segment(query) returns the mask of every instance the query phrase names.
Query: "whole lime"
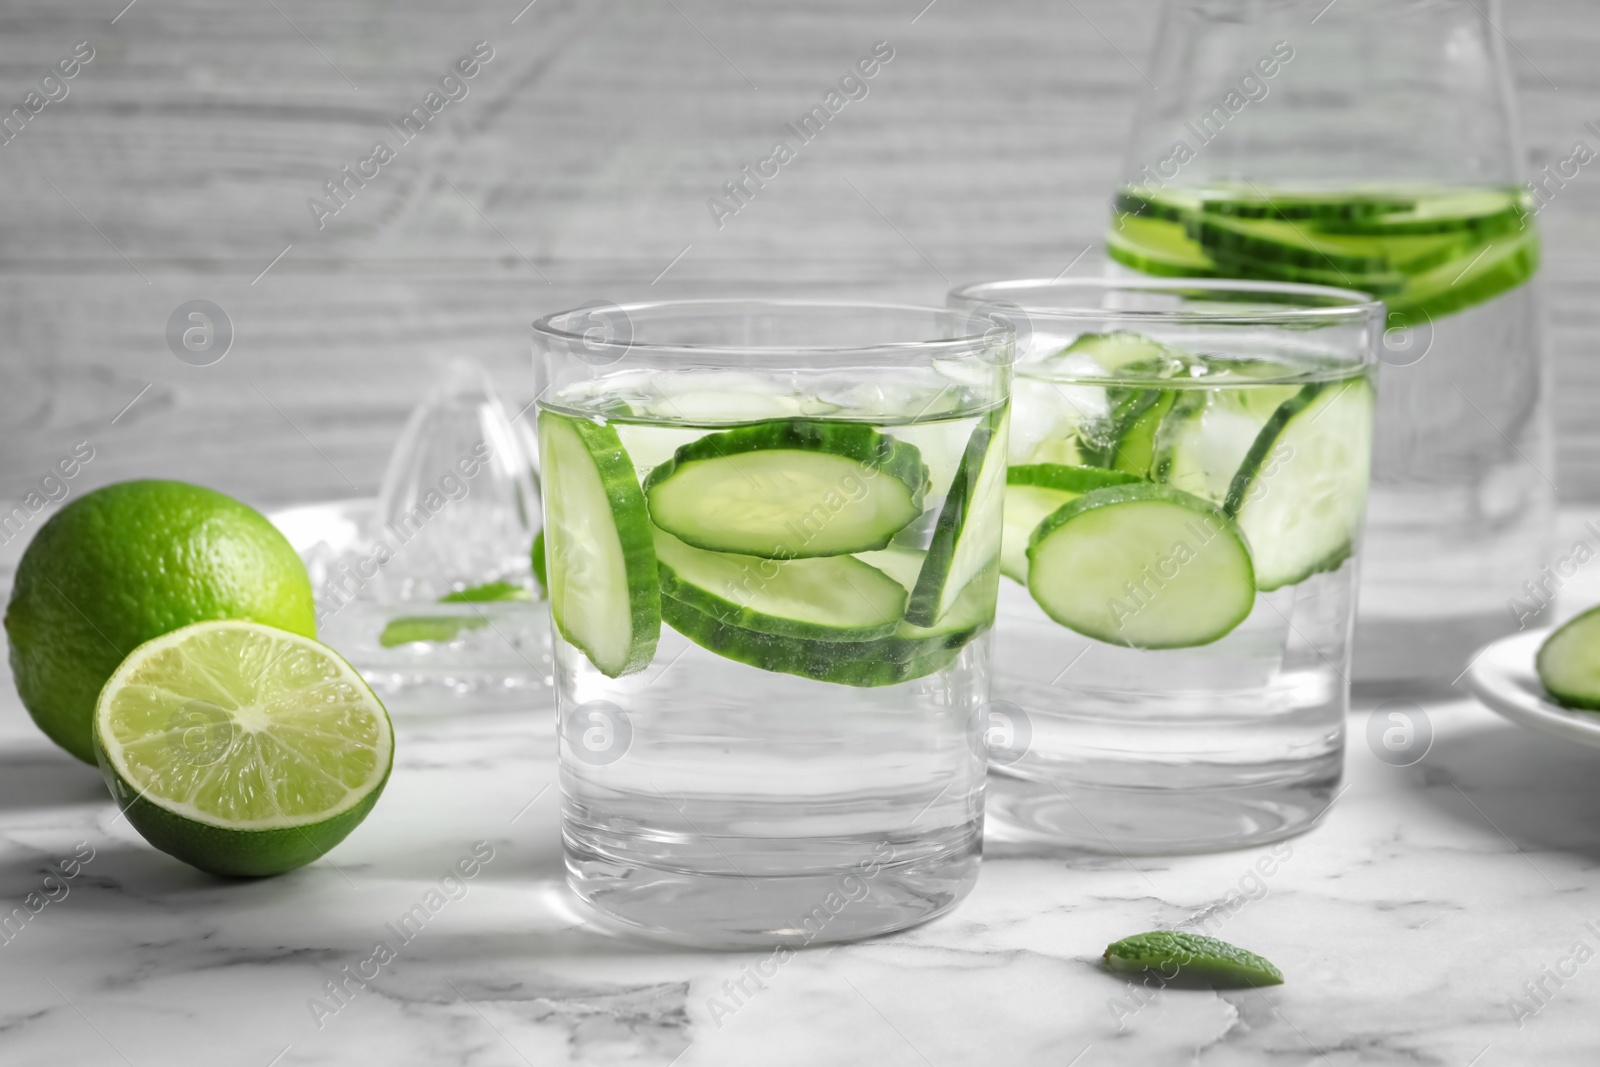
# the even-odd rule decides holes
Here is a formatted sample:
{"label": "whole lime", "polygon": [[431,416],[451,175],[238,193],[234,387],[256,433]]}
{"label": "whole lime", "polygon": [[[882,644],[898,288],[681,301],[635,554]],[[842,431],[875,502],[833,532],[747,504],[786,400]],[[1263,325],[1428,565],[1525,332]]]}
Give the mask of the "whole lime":
{"label": "whole lime", "polygon": [[22,556],[4,621],[17,691],[37,725],[58,745],[93,765],[92,722],[99,691],[128,654],[145,642],[191,623],[212,620],[249,620],[314,638],[315,616],[311,585],[303,564],[283,535],[255,510],[219,492],[177,481],[135,480],[102,487],[66,505],[41,527]]}

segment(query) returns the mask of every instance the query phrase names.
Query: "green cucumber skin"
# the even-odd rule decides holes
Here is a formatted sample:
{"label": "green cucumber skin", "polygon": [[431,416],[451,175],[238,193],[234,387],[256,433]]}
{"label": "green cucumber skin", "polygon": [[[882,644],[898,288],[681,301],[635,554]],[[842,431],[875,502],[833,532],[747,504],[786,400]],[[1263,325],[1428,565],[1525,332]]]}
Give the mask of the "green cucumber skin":
{"label": "green cucumber skin", "polygon": [[1175,404],[1178,394],[1176,390],[1145,390],[1137,405],[1138,413],[1122,423],[1111,449],[1108,465],[1111,469],[1132,475],[1139,479],[1147,478],[1155,458],[1155,438],[1161,423]]}
{"label": "green cucumber skin", "polygon": [[541,600],[549,599],[549,587],[545,541],[545,533],[542,528],[535,536],[531,550],[531,568],[539,587]]}
{"label": "green cucumber skin", "polygon": [[866,688],[888,686],[920,678],[950,666],[969,642],[987,629],[986,625],[933,638],[890,637],[860,642],[824,642],[759,633],[729,625],[669,596],[662,598],[662,610],[666,622],[686,638],[717,655],[766,671],[789,674],[824,682]]}
{"label": "green cucumber skin", "polygon": [[[756,633],[809,640],[821,643],[858,642],[892,635],[899,624],[900,618],[892,618],[880,625],[854,628],[830,627],[793,620],[755,610],[718,595],[710,590],[682,579],[668,563],[658,555],[657,563],[662,596],[694,609],[726,626]],[[783,566],[759,557],[743,557],[756,567],[764,563]],[[830,557],[834,560],[851,560],[868,572],[877,569],[848,557]],[[885,575],[885,580],[892,583],[893,579]]]}
{"label": "green cucumber skin", "polygon": [[[1556,704],[1571,709],[1585,711],[1600,711],[1600,688],[1587,692],[1578,692],[1554,682],[1554,676],[1560,668],[1554,661],[1558,656],[1571,655],[1564,647],[1567,642],[1597,635],[1585,632],[1592,630],[1600,631],[1600,607],[1594,607],[1574,617],[1555,629],[1540,646],[1535,659],[1536,671],[1542,686]],[[1600,639],[1586,643],[1600,655]]]}
{"label": "green cucumber skin", "polygon": [[1106,967],[1115,973],[1154,971],[1166,984],[1232,988],[1257,987],[1283,984],[1284,977],[1277,967],[1263,957],[1227,942],[1206,936],[1169,931],[1154,931],[1120,940],[1108,946],[1102,956]]}
{"label": "green cucumber skin", "polygon": [[[706,435],[679,447],[671,458],[650,472],[642,486],[647,501],[678,472],[691,463],[721,459],[744,453],[771,450],[789,450],[825,452],[858,462],[876,476],[887,475],[906,485],[914,513],[908,517],[907,524],[916,521],[929,486],[930,473],[917,448],[862,423],[810,418],[772,420]],[[695,538],[692,531],[670,530],[676,536],[695,547],[717,552],[727,547]],[[855,545],[850,552],[885,549],[900,529],[896,529],[870,544]],[[797,550],[792,556],[801,557],[811,553]],[[818,554],[850,554],[843,551]]]}
{"label": "green cucumber skin", "polygon": [[[643,670],[653,660],[662,620],[653,530],[632,461],[613,427],[545,411],[539,418],[556,420],[576,431],[595,465],[611,509],[611,518],[618,537],[626,567],[632,640],[627,662],[614,674],[594,665],[609,677],[620,677]],[[552,618],[563,637],[589,657],[589,652],[569,632],[554,601],[554,592],[560,586],[559,575],[552,575]]]}
{"label": "green cucumber skin", "polygon": [[1008,468],[1006,484],[1049,489],[1080,494],[1114,485],[1136,483],[1142,480],[1136,475],[1128,472],[1101,467],[1085,467],[1043,463],[1016,465]]}
{"label": "green cucumber skin", "polygon": [[1312,403],[1327,388],[1327,383],[1311,383],[1304,386],[1299,392],[1282,403],[1262,427],[1234,476],[1223,504],[1223,510],[1230,519],[1236,519],[1258,474],[1272,452],[1279,437],[1292,419]]}
{"label": "green cucumber skin", "polygon": [[905,612],[905,620],[913,626],[931,627],[937,620],[956,550],[969,519],[972,501],[985,462],[1010,409],[1004,406],[989,412],[975,428],[969,440],[960,465],[952,481],[929,544],[923,566]]}

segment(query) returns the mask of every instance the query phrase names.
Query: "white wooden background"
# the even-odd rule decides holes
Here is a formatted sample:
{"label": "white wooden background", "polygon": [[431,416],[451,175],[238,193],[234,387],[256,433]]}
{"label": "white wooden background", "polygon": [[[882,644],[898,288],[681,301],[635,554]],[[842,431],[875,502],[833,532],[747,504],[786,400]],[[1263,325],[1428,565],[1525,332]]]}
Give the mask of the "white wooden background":
{"label": "white wooden background", "polygon": [[[97,448],[75,489],[138,475],[190,478],[265,504],[374,492],[389,445],[440,359],[459,352],[487,360],[517,402],[529,396],[528,323],[539,314],[588,300],[719,293],[830,293],[939,301],[948,283],[988,276],[1058,273],[1099,236],[1156,18],[1155,0],[745,0],[471,0],[134,0],[7,0],[0,9],[0,103],[9,111],[81,39],[96,56],[0,155],[0,497],[22,493],[79,439]],[[1562,492],[1568,500],[1600,498],[1600,307],[1600,162],[1585,170],[1543,215]],[[1600,14],[1593,0],[1516,0],[1502,15],[1524,111],[1531,170],[1565,156],[1600,115]],[[719,231],[704,203],[881,39],[896,55],[816,141]],[[357,164],[386,129],[481,39],[496,51],[470,88],[319,232],[305,203],[340,166]],[[168,314],[194,297],[222,305],[237,331],[230,353],[208,368],[180,363],[164,340]]]}

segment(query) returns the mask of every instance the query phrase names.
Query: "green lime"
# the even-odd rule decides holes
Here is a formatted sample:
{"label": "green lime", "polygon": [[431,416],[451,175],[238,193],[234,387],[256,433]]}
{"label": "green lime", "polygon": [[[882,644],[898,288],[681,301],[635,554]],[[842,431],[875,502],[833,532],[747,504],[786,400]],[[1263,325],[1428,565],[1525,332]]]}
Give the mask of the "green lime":
{"label": "green lime", "polygon": [[386,710],[355,669],[328,647],[302,636],[248,621],[199,622],[153,639],[134,650],[108,680],[94,709],[93,742],[98,764],[131,825],[155,847],[203,870],[230,877],[279,874],[313,861],[345,838],[370,812],[390,775],[394,738]]}
{"label": "green lime", "polygon": [[1108,969],[1117,972],[1144,972],[1160,979],[1166,984],[1226,988],[1283,984],[1283,974],[1265,958],[1216,938],[1173,931],[1154,931],[1123,939],[1107,947],[1103,956]]}
{"label": "green lime", "polygon": [[179,482],[143,480],[115,484],[90,492],[63,507],[39,529],[20,561],[5,618],[11,665],[19,694],[36,723],[55,742],[85,762],[94,762],[90,725],[101,688],[126,655],[145,642],[195,621],[242,618],[315,637],[313,594],[305,568],[283,535],[256,511],[216,491]]}

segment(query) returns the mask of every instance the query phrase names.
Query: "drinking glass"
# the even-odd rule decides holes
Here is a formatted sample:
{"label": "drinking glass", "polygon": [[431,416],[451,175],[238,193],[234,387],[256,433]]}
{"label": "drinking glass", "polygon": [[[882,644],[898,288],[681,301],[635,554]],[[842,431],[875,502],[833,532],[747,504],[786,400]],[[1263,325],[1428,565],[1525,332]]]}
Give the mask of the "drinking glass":
{"label": "drinking glass", "polygon": [[1115,207],[1107,253],[1125,268],[1149,274],[1315,282],[1373,293],[1390,312],[1380,351],[1381,390],[1355,666],[1357,683],[1437,689],[1453,683],[1473,650],[1496,636],[1539,621],[1549,604],[1534,588],[1544,562],[1554,505],[1540,303],[1535,284],[1540,242],[1532,218],[1578,171],[1568,159],[1527,184],[1496,0],[1167,0]]}
{"label": "drinking glass", "polygon": [[1326,810],[1341,777],[1352,621],[1375,405],[1373,363],[1383,307],[1359,293],[1301,285],[1173,279],[988,282],[955,289],[949,303],[976,316],[1006,315],[1018,334],[996,641],[995,699],[984,713],[991,755],[990,817],[1006,835],[1130,853],[1205,851],[1267,842],[1306,829]]}
{"label": "drinking glass", "polygon": [[919,923],[950,908],[970,890],[979,869],[985,765],[978,713],[988,695],[989,636],[996,597],[1012,339],[1006,324],[946,309],[754,299],[587,306],[542,318],[534,327],[547,572],[553,618],[565,853],[570,887],[606,916],[658,937],[690,944],[784,946],[860,938]]}

